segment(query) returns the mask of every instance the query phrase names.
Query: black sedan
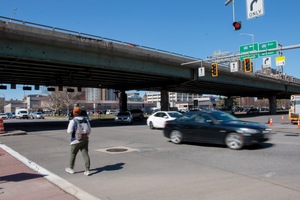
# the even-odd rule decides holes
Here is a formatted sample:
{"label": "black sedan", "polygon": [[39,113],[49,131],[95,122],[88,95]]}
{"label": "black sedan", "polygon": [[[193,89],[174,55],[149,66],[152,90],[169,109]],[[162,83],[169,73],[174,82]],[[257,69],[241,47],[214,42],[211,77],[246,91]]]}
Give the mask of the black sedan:
{"label": "black sedan", "polygon": [[163,130],[164,136],[170,139],[172,143],[178,144],[184,141],[218,144],[225,144],[231,149],[237,150],[241,149],[245,146],[254,144],[266,141],[270,139],[271,133],[271,129],[266,125],[254,122],[250,122],[238,120],[237,118],[227,113],[219,111],[200,111],[198,112],[189,112],[183,115],[175,120],[167,121]]}

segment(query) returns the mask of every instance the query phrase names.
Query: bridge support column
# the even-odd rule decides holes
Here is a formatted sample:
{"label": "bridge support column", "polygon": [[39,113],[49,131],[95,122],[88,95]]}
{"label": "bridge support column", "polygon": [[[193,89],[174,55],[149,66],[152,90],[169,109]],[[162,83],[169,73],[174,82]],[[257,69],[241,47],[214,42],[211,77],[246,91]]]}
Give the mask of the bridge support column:
{"label": "bridge support column", "polygon": [[161,90],[161,103],[160,101],[161,106],[161,110],[164,111],[169,111],[169,98],[168,91],[164,90]]}
{"label": "bridge support column", "polygon": [[277,103],[276,100],[276,96],[270,96],[269,99],[269,113],[273,115],[276,114]]}
{"label": "bridge support column", "polygon": [[127,111],[127,96],[126,92],[122,90],[120,93],[119,101],[120,111]]}
{"label": "bridge support column", "polygon": [[230,110],[232,109],[233,105],[233,100],[229,95],[225,100],[225,107]]}

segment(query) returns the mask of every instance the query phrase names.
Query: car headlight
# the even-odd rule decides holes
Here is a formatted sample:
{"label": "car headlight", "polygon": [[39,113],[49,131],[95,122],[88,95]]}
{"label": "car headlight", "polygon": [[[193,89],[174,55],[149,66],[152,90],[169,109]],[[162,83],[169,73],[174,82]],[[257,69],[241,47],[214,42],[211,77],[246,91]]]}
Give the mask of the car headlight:
{"label": "car headlight", "polygon": [[259,133],[259,130],[247,128],[240,128],[238,131],[238,133],[247,134],[254,134]]}

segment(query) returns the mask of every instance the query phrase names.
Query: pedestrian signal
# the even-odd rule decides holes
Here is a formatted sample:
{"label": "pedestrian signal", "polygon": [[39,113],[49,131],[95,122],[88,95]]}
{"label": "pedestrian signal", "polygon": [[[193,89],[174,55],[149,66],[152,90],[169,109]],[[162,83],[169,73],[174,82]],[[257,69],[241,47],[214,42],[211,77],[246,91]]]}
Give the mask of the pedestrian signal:
{"label": "pedestrian signal", "polygon": [[213,63],[211,64],[212,76],[214,77],[218,76],[218,64],[217,63]]}
{"label": "pedestrian signal", "polygon": [[252,63],[250,58],[245,58],[244,61],[244,71],[247,72],[252,72]]}

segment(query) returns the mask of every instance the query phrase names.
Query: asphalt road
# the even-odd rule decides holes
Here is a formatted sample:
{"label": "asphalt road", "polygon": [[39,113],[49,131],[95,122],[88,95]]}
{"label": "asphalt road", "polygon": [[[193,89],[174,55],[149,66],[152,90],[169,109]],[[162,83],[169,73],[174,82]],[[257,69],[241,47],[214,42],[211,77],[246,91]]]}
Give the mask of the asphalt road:
{"label": "asphalt road", "polygon": [[[300,130],[296,125],[292,125],[286,122],[281,123],[281,115],[271,116],[273,123],[272,129],[273,133],[272,140],[259,146],[248,147],[238,151],[231,150],[223,146],[186,143],[179,145],[173,144],[163,137],[161,130],[151,130],[145,125],[145,121],[135,123],[131,125],[116,125],[111,121],[92,121],[93,129],[90,145],[91,169],[92,175],[88,177],[83,175],[84,166],[82,157],[78,153],[75,170],[77,173],[73,175],[67,174],[64,170],[68,163],[69,153],[68,136],[66,132],[67,121],[54,122],[45,120],[34,123],[27,121],[19,125],[13,121],[5,123],[5,127],[19,129],[23,127],[27,130],[27,135],[0,137],[1,142],[29,159],[87,192],[103,200],[146,200],[160,199],[164,200],[201,199],[244,200],[263,199],[300,199]],[[244,119],[264,123],[268,121],[269,116],[258,116]],[[110,152],[116,149],[128,151],[122,152]],[[283,116],[287,121],[287,115]]]}

